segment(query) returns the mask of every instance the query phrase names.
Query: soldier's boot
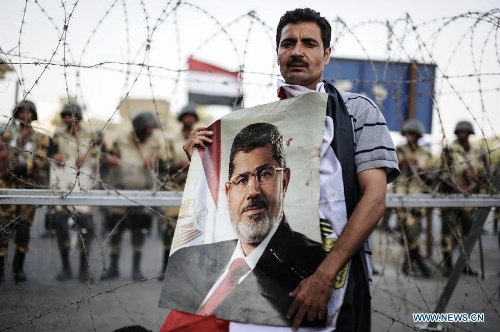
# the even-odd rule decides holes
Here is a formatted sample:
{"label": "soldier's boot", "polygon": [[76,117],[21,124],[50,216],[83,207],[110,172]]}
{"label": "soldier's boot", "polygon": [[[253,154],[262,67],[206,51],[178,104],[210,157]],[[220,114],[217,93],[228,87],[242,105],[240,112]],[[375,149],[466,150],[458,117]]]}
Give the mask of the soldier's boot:
{"label": "soldier's boot", "polygon": [[79,275],[79,280],[82,282],[88,283],[92,283],[94,281],[93,280],[90,274],[90,271],[87,266],[87,260],[86,253],[81,251],[80,256]]}
{"label": "soldier's boot", "polygon": [[159,281],[163,281],[165,277],[165,273],[166,267],[167,266],[170,253],[170,250],[164,250],[163,262],[163,266],[161,271],[159,272],[161,273],[158,279]]}
{"label": "soldier's boot", "polygon": [[405,255],[404,261],[402,267],[402,271],[406,276],[410,275],[411,266],[411,262],[408,258],[405,252],[404,257]]}
{"label": "soldier's boot", "polygon": [[452,254],[450,253],[443,252],[443,261],[442,274],[444,277],[448,277],[450,276],[453,264],[452,261]]}
{"label": "soldier's boot", "polygon": [[417,249],[410,250],[410,256],[416,263],[421,271],[423,276],[427,278],[431,276],[431,271],[430,269],[425,262],[423,258],[420,254],[418,247]]}
{"label": "soldier's boot", "polygon": [[4,274],[5,262],[6,258],[4,256],[0,256],[0,281],[3,281],[4,279]]}
{"label": "soldier's boot", "polygon": [[463,274],[470,276],[477,276],[479,275],[478,271],[474,270],[470,265],[466,265],[462,271]]}
{"label": "soldier's boot", "polygon": [[62,269],[58,275],[56,277],[58,281],[66,281],[72,278],[72,273],[70,264],[69,259],[69,248],[65,248],[60,250],[61,257],[62,263]]}
{"label": "soldier's boot", "polygon": [[24,253],[17,250],[16,251],[12,265],[13,273],[14,280],[17,282],[23,282],[27,279],[23,269],[25,258],[25,253]]}
{"label": "soldier's boot", "polygon": [[133,257],[133,263],[132,278],[134,281],[138,281],[144,279],[144,277],[141,272],[140,269],[141,256],[141,252],[134,252]]}
{"label": "soldier's boot", "polygon": [[114,279],[118,277],[119,277],[119,273],[118,264],[119,255],[117,254],[112,254],[111,253],[110,258],[111,259],[109,267],[103,277],[105,279]]}

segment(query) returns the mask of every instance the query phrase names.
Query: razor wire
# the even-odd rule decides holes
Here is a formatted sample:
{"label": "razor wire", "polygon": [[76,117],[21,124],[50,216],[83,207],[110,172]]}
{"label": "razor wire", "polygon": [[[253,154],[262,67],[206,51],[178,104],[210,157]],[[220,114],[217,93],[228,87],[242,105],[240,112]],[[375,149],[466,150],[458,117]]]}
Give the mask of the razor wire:
{"label": "razor wire", "polygon": [[[0,42],[0,61],[14,70],[7,83],[21,86],[21,99],[30,99],[41,87],[57,83],[65,100],[75,100],[84,106],[86,120],[91,120],[98,114],[105,118],[99,128],[105,135],[116,122],[120,124],[130,120],[117,115],[124,103],[138,93],[153,101],[155,113],[160,116],[158,101],[165,99],[178,106],[186,99],[181,95],[188,82],[187,56],[198,56],[222,63],[240,74],[240,91],[253,100],[245,103],[245,107],[275,100],[275,82],[279,75],[275,51],[273,22],[266,22],[256,10],[243,13],[236,12],[228,21],[216,16],[209,7],[188,1],[167,1],[153,5],[145,1],[113,0],[100,7],[88,18],[83,10],[90,2],[82,0],[52,4],[38,0],[25,0],[17,17],[18,28],[7,32],[17,35],[12,43]],[[449,122],[458,120],[456,115],[445,112],[447,104],[453,104],[460,112],[460,118],[469,118],[480,132],[473,144],[482,147],[482,155],[477,157],[486,160],[481,194],[471,195],[465,192],[452,196],[437,193],[399,195],[388,193],[386,204],[387,208],[430,207],[430,215],[439,218],[439,207],[495,207],[496,211],[500,210],[498,191],[492,186],[493,175],[500,165],[500,148],[498,108],[498,96],[500,92],[500,56],[499,47],[500,9],[496,8],[486,12],[471,12],[420,22],[409,15],[393,20],[375,19],[352,23],[341,17],[331,17],[333,56],[345,56],[345,48],[372,62],[375,80],[358,79],[370,83],[398,84],[416,82],[409,79],[392,80],[388,69],[379,76],[373,65],[374,61],[413,61],[436,66],[435,78],[417,78],[417,82],[435,79],[435,91],[426,91],[432,97],[436,130],[442,138],[434,155],[436,167],[428,173],[433,179],[451,169],[438,167],[442,149],[450,145],[454,139],[447,129]],[[388,331],[415,330],[415,324],[408,318],[411,312],[422,311],[431,312],[446,282],[434,276],[430,281],[414,275],[409,277],[401,275],[399,266],[404,250],[397,228],[374,237],[375,256],[383,274],[374,280],[374,296],[388,296],[389,308],[372,308],[373,316]],[[166,190],[165,184],[176,179],[176,172],[158,181],[158,190],[147,192],[117,190],[98,177],[94,179],[106,190],[92,190],[88,192],[58,192],[50,185],[42,185],[31,191],[0,190],[0,204],[31,204],[36,210],[46,205],[143,206],[153,211],[158,219],[166,219],[158,207],[179,206],[183,193]],[[47,304],[42,312],[33,309],[21,287],[12,294],[23,302],[15,318],[0,326],[0,331],[20,329],[37,330],[37,323],[51,317],[65,321],[60,330],[71,330],[84,306],[90,309],[85,318],[93,330],[99,330],[99,323],[94,320],[96,300],[117,302],[120,309],[131,322],[147,324],[128,308],[117,292],[145,285],[159,276],[152,275],[140,282],[100,285],[87,284],[81,291],[78,298],[63,304]],[[461,297],[452,303],[454,310],[485,312],[498,321],[498,290],[476,276],[456,290],[455,297]],[[115,103],[105,111],[89,111],[98,108],[85,75],[96,73],[102,77],[118,77],[120,91],[114,90]],[[36,18],[48,46],[34,51],[27,42],[33,21],[28,18]],[[120,39],[123,54],[110,52],[109,56],[95,50],[103,35],[112,39]],[[88,259],[91,266],[104,265],[108,237],[99,242],[99,253]],[[10,113],[10,105],[2,106],[0,113],[7,127],[16,121]],[[454,324],[448,327],[456,331],[469,331],[480,329],[481,325]],[[479,292],[483,300],[480,305],[467,302],[468,292]],[[188,31],[192,21],[204,26],[194,38]],[[436,274],[440,271],[440,256],[428,257]],[[73,29],[83,29],[86,37],[79,41],[72,38]],[[46,121],[40,129],[53,135],[53,123]],[[163,140],[169,141],[171,126],[162,126]],[[204,116],[206,124],[215,119],[208,111]],[[118,28],[113,26],[115,15],[121,15]],[[439,239],[431,238],[431,246],[438,248]],[[131,32],[135,29],[141,29],[140,39]],[[156,322],[150,327],[158,329],[160,323]],[[397,270],[396,275],[383,272]],[[223,61],[218,52],[226,53]],[[175,53],[171,61],[168,52]],[[87,25],[80,22],[90,19]]]}

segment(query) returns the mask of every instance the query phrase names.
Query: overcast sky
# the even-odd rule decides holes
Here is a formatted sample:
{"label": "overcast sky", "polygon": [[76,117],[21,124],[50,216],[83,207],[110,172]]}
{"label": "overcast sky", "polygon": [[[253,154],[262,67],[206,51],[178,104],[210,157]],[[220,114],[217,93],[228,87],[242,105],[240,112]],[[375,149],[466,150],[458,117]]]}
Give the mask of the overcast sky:
{"label": "overcast sky", "polygon": [[[59,99],[68,95],[76,96],[86,107],[89,116],[104,119],[110,118],[124,96],[170,100],[174,114],[186,103],[187,93],[185,63],[189,54],[236,71],[242,65],[245,72],[244,82],[245,102],[247,107],[274,101],[277,75],[274,30],[280,16],[287,10],[306,5],[321,12],[330,22],[340,17],[350,30],[343,30],[342,38],[334,41],[333,56],[385,60],[388,56],[405,61],[412,57],[420,61],[435,61],[444,74],[455,76],[453,80],[438,80],[435,88],[440,92],[438,108],[445,131],[449,136],[458,118],[476,119],[475,126],[483,129],[487,135],[500,134],[499,96],[500,80],[499,62],[493,45],[496,37],[492,25],[470,19],[458,19],[444,27],[445,18],[471,11],[487,12],[500,6],[499,0],[456,1],[448,0],[397,1],[295,1],[262,1],[196,0],[182,3],[178,8],[173,9],[177,1],[144,1],[144,8],[139,1],[84,0],[61,3],[53,0],[40,0],[36,3],[32,2],[0,0],[0,28],[2,32],[0,56],[13,62],[17,73],[8,73],[6,79],[0,82],[0,116],[10,115],[16,98],[16,80],[21,78],[23,83],[20,93],[29,93],[29,98],[37,104],[40,118],[47,118],[59,109]],[[383,25],[386,21],[398,31],[404,47],[396,47],[395,38],[389,46],[387,30]],[[422,35],[415,35],[403,20],[407,13]],[[433,131],[437,137],[441,134],[438,118],[435,115]],[[64,57],[68,63],[84,66],[83,68],[62,66]],[[469,75],[483,72],[480,76],[457,79],[457,75]],[[146,64],[152,66],[150,70],[137,65],[128,66],[127,63]],[[425,37],[420,46],[409,40]],[[334,33],[343,27],[337,23],[333,25]],[[64,20],[71,16],[64,35]],[[47,67],[42,64],[48,60],[55,64]],[[253,10],[254,16],[248,15]]]}

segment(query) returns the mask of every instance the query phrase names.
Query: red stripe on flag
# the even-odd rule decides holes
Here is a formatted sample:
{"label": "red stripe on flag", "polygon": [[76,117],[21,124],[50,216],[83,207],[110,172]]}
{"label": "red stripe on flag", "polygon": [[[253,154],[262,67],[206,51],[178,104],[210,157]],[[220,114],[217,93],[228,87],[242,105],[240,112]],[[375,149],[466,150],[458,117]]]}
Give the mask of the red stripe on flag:
{"label": "red stripe on flag", "polygon": [[219,319],[214,316],[203,316],[181,312],[172,309],[158,332],[197,332],[201,331],[220,332],[229,332],[229,321]]}
{"label": "red stripe on flag", "polygon": [[210,191],[214,201],[216,208],[218,208],[218,202],[220,178],[221,162],[221,121],[217,119],[214,123],[207,127],[207,130],[212,131],[213,135],[211,137],[213,143],[204,148],[198,148],[208,185]]}
{"label": "red stripe on flag", "polygon": [[230,76],[232,76],[236,78],[239,78],[239,73],[237,72],[232,72],[217,66],[193,59],[191,56],[188,60],[188,66],[189,70],[205,72],[212,73],[226,74]]}

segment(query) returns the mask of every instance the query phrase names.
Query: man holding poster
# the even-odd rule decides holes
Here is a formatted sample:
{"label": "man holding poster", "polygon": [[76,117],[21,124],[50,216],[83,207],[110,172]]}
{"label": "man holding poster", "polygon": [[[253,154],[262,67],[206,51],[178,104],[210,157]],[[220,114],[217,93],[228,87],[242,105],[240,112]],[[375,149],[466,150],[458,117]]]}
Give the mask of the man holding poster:
{"label": "man holding poster", "polygon": [[[322,132],[323,139],[319,150],[320,160],[319,169],[311,168],[311,172],[317,172],[319,176],[319,219],[323,248],[327,255],[312,275],[306,278],[288,295],[294,299],[287,312],[288,324],[295,331],[307,321],[326,319],[323,331],[370,331],[371,301],[370,285],[371,281],[371,252],[368,238],[385,211],[386,185],[398,176],[399,172],[395,149],[383,116],[374,102],[362,95],[339,91],[328,82],[323,81],[323,72],[331,57],[331,27],[327,20],[314,10],[306,8],[286,12],[281,18],[277,28],[276,39],[277,60],[283,80],[278,80],[278,96],[282,103],[320,93],[329,96],[324,109],[314,109],[322,118],[322,125],[316,126],[302,125],[301,130],[309,132]],[[160,331],[176,331],[182,326],[200,327],[210,324],[210,320],[172,310]],[[219,138],[219,133],[204,127],[193,130],[184,148],[189,157],[195,151],[195,147],[211,147]],[[244,324],[233,318],[230,323],[224,325],[220,319],[216,321],[218,331],[248,331],[252,329],[262,331],[277,330],[275,326]],[[312,214],[304,222],[314,225],[319,224]],[[254,321],[249,323],[262,324]]]}

